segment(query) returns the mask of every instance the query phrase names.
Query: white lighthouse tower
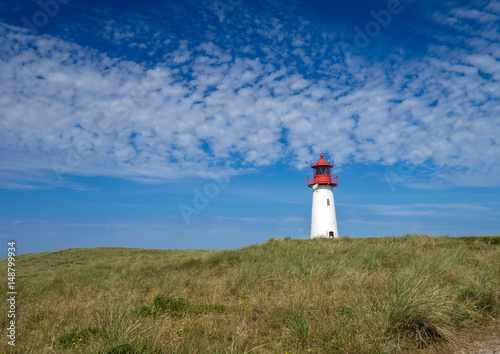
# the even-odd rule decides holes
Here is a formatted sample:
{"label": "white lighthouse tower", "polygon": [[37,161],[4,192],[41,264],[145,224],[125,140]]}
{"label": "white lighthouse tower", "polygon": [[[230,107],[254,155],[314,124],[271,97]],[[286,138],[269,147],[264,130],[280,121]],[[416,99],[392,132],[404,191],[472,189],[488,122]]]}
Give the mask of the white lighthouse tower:
{"label": "white lighthouse tower", "polygon": [[311,219],[311,231],[310,238],[324,237],[339,238],[333,192],[333,188],[338,185],[338,176],[331,176],[331,168],[334,166],[323,159],[323,154],[321,154],[321,158],[316,164],[311,166],[314,171],[314,175],[308,177],[307,182],[308,187],[311,187],[313,191]]}

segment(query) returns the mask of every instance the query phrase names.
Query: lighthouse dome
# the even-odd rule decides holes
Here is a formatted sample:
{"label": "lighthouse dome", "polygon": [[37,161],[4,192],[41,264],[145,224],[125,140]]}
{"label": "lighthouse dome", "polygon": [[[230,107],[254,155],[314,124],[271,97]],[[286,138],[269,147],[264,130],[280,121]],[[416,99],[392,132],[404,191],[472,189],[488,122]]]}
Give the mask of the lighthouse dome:
{"label": "lighthouse dome", "polygon": [[317,163],[311,166],[312,168],[324,166],[332,167],[335,165],[328,163],[323,157],[323,153],[322,155],[321,153],[320,158]]}

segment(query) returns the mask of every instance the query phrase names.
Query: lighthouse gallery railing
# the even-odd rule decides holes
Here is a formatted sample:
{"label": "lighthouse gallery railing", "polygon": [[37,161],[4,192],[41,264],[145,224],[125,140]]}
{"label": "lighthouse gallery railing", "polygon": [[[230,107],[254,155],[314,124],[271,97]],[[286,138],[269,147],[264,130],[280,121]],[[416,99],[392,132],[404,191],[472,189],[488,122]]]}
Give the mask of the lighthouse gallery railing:
{"label": "lighthouse gallery railing", "polygon": [[[311,175],[313,176],[308,176],[307,181],[307,185],[310,186],[316,183],[325,184],[339,185],[338,184],[338,176],[334,175]],[[315,179],[316,176],[316,181]]]}

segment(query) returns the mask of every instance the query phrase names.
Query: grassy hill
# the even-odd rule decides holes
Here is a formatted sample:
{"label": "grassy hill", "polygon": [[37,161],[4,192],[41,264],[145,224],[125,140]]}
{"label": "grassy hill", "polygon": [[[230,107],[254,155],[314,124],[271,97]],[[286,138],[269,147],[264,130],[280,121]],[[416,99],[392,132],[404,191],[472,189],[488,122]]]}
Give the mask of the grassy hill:
{"label": "grassy hill", "polygon": [[[111,248],[77,249],[17,256],[17,351],[24,353],[246,353],[363,353],[410,352],[455,340],[458,330],[485,325],[500,314],[500,236],[459,238],[416,236],[398,238],[293,240],[288,238],[228,251],[162,250]],[[1,308],[2,328],[7,328],[6,305]],[[0,352],[11,352],[3,335]],[[2,269],[6,269],[6,259],[1,259]],[[2,280],[6,290],[5,275]]]}

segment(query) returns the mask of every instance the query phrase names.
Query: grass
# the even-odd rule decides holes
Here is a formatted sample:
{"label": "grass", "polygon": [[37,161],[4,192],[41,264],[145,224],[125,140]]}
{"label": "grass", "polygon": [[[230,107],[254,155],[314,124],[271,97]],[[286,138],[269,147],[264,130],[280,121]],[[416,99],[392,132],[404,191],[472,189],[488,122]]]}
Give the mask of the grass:
{"label": "grass", "polygon": [[[17,255],[17,353],[328,353],[377,353],[410,352],[455,340],[458,331],[485,325],[500,314],[500,236],[452,238],[410,235],[398,238],[296,240],[288,238],[228,251],[158,250],[114,248],[75,249],[48,253]],[[7,307],[1,306],[2,326],[7,327]],[[12,352],[5,339],[0,342],[0,352]],[[6,270],[6,259],[1,259],[0,263]]]}

